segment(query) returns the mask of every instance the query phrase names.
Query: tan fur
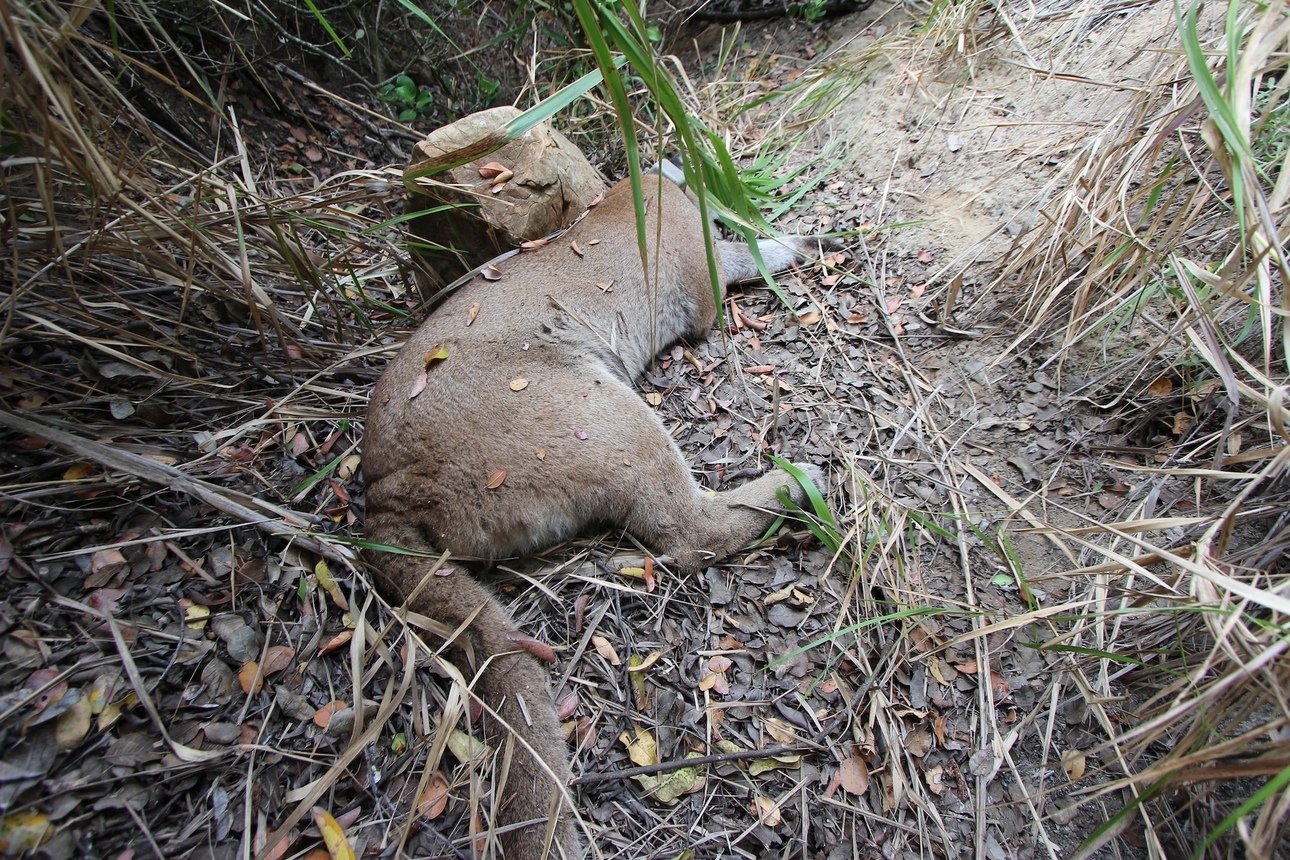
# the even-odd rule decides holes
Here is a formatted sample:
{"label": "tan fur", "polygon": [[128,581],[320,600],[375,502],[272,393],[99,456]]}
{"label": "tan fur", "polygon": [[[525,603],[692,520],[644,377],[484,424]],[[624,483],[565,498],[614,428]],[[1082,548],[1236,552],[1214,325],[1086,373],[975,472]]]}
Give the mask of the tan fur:
{"label": "tan fur", "polygon": [[[659,349],[679,339],[704,337],[716,318],[698,210],[674,184],[647,179],[650,284],[643,275],[630,186],[621,182],[582,222],[544,248],[504,261],[498,281],[476,278],[436,309],[386,369],[371,397],[364,440],[368,539],[378,542],[488,559],[531,552],[601,523],[619,525],[688,571],[731,554],[757,538],[773,519],[777,489],[785,485],[799,502],[803,493],[787,475],[778,470],[730,491],[713,494],[699,487],[661,422],[631,387]],[[466,644],[454,653],[468,679],[480,671],[474,692],[528,742],[562,785],[568,778],[567,754],[541,666],[515,644],[513,626],[492,595],[462,572],[428,578],[411,607],[456,628],[474,614]],[[537,821],[501,837],[505,855],[513,860],[539,860],[555,787],[543,767],[516,746],[497,825]],[[372,558],[399,599],[414,591],[430,567],[426,560],[380,553]],[[566,809],[556,823],[554,856],[582,856],[581,843]],[[751,272],[751,256],[744,246],[720,242],[719,254],[727,270],[742,277]],[[786,267],[804,247],[763,244],[763,256],[772,266]],[[447,347],[446,358],[426,363],[435,347]],[[495,748],[503,734],[485,729]]]}

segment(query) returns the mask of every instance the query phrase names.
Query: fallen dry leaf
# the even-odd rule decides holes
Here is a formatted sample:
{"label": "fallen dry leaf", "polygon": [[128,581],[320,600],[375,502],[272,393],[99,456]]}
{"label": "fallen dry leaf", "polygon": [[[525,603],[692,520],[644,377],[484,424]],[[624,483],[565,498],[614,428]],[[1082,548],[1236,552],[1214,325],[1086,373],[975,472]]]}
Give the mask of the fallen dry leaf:
{"label": "fallen dry leaf", "polygon": [[93,715],[93,709],[92,704],[88,696],[82,694],[68,709],[59,716],[55,725],[55,742],[59,749],[67,750],[76,746],[88,735]]}
{"label": "fallen dry leaf", "polygon": [[342,647],[352,639],[353,631],[347,629],[340,632],[321,647],[319,651],[320,656],[330,653]]}
{"label": "fallen dry leaf", "polygon": [[944,779],[943,766],[938,765],[928,769],[924,773],[924,777],[929,789],[934,793],[939,796],[943,794],[947,787],[944,783]]}
{"label": "fallen dry leaf", "polygon": [[510,389],[515,392],[521,391],[528,387],[528,380],[523,377],[512,379],[509,385]]}
{"label": "fallen dry leaf", "polygon": [[1156,397],[1162,397],[1171,393],[1173,389],[1173,381],[1167,376],[1161,376],[1151,383],[1147,388],[1147,394]]}
{"label": "fallen dry leaf", "polygon": [[427,371],[435,364],[444,360],[449,356],[449,347],[445,344],[438,344],[433,346],[425,353],[424,366]]}
{"label": "fallen dry leaf", "polygon": [[598,654],[613,666],[617,666],[621,665],[621,661],[612,644],[604,637],[598,634],[591,637],[591,642]]}
{"label": "fallen dry leaf", "polygon": [[249,695],[259,693],[263,687],[264,675],[257,661],[252,660],[242,664],[238,674],[239,683],[244,693]]}
{"label": "fallen dry leaf", "polygon": [[262,674],[267,676],[290,668],[295,656],[295,649],[288,646],[279,645],[267,647],[261,666]]}
{"label": "fallen dry leaf", "polygon": [[332,860],[355,860],[355,853],[350,845],[342,827],[330,813],[320,807],[314,807],[311,811],[312,820],[321,832],[324,843]]}
{"label": "fallen dry leaf", "polygon": [[21,811],[8,814],[0,821],[0,855],[7,857],[18,857],[34,851],[53,836],[54,830],[46,814],[39,811]]}
{"label": "fallen dry leaf", "polygon": [[471,307],[468,314],[468,318],[466,323],[467,327],[473,324],[478,315],[481,306],[479,302],[474,302]]}
{"label": "fallen dry leaf", "polygon": [[348,703],[342,700],[334,700],[324,705],[316,711],[313,717],[314,724],[321,728],[325,729],[330,722],[332,717],[335,713],[348,707]]}
{"label": "fallen dry leaf", "polygon": [[1081,751],[1074,749],[1068,749],[1061,752],[1061,763],[1064,771],[1070,781],[1075,782],[1083,778],[1086,771],[1086,757]]}
{"label": "fallen dry leaf", "polygon": [[658,764],[657,742],[649,731],[638,725],[634,725],[635,735],[623,730],[618,740],[626,746],[631,760],[638,766],[647,766]]}
{"label": "fallen dry leaf", "polygon": [[556,662],[556,655],[550,645],[540,640],[517,631],[512,630],[505,635],[508,640],[518,645],[535,657],[545,662],[553,664]]}
{"label": "fallen dry leaf", "polygon": [[776,827],[781,823],[782,819],[778,805],[773,800],[756,794],[752,808],[752,813],[767,827]]}
{"label": "fallen dry leaf", "polygon": [[457,760],[463,764],[481,761],[489,754],[489,747],[484,743],[459,729],[453,728],[449,735],[447,746]]}
{"label": "fallen dry leaf", "polygon": [[502,271],[495,265],[490,263],[483,266],[480,271],[485,280],[494,281],[499,280],[502,276]]}
{"label": "fallen dry leaf", "polygon": [[502,468],[494,471],[490,474],[486,484],[486,489],[498,489],[505,481],[507,474]]}
{"label": "fallen dry leaf", "polygon": [[494,179],[499,177],[503,174],[513,172],[499,162],[493,161],[480,166],[478,169],[481,178],[490,179]]}
{"label": "fallen dry leaf", "polygon": [[409,400],[416,398],[425,388],[428,381],[426,372],[422,372],[415,378],[413,383],[410,387],[408,397]]}
{"label": "fallen dry leaf", "polygon": [[420,815],[429,820],[433,820],[439,817],[446,808],[448,802],[449,784],[443,775],[436,771],[429,775],[426,787],[418,800],[417,809]]}
{"label": "fallen dry leaf", "polygon": [[869,772],[867,764],[861,756],[854,754],[841,762],[839,773],[841,787],[849,793],[857,796],[866,794],[869,784]]}

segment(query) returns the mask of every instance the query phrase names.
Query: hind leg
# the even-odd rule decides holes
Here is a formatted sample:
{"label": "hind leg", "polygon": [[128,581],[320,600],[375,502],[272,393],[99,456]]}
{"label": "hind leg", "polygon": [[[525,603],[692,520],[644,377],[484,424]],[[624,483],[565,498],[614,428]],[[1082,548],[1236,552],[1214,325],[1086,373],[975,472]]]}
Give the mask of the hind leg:
{"label": "hind leg", "polygon": [[[777,495],[780,487],[786,487],[793,501],[800,504],[805,496],[797,482],[779,468],[737,488],[715,494],[703,488],[694,479],[682,455],[655,413],[625,383],[604,381],[588,398],[578,398],[571,419],[586,430],[588,438],[574,446],[564,445],[547,456],[545,465],[556,466],[557,457],[572,447],[576,460],[565,462],[560,474],[547,487],[578,486],[588,505],[569,518],[584,525],[599,521],[619,523],[653,550],[674,557],[682,568],[694,569],[735,552],[757,539],[783,509]],[[820,473],[816,467],[806,464],[801,467],[816,479]],[[559,493],[549,493],[544,501],[562,497]]]}

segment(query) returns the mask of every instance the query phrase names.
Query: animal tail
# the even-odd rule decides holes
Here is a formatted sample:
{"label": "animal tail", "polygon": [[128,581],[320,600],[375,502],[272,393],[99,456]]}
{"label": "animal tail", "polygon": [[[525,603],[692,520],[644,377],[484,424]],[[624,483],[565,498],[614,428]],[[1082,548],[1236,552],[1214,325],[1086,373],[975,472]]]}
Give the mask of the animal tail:
{"label": "animal tail", "polygon": [[504,857],[516,860],[578,859],[585,855],[570,811],[560,800],[569,778],[566,744],[550,693],[547,672],[522,645],[534,641],[519,633],[496,598],[462,569],[433,571],[432,559],[386,553],[368,555],[388,594],[402,601],[413,595],[406,607],[459,631],[445,654],[469,682],[473,677],[472,694],[485,705],[483,736],[499,763],[504,761],[510,735],[515,739],[506,772],[495,771],[495,787],[504,779],[493,815]]}

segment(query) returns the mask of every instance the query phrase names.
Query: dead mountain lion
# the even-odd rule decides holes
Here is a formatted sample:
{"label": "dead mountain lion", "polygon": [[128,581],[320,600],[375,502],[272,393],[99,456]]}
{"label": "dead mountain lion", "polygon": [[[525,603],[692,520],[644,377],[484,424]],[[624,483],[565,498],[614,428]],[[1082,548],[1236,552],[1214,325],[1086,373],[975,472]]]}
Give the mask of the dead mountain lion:
{"label": "dead mountain lion", "polygon": [[[785,485],[798,502],[804,494],[789,476],[778,470],[732,490],[713,494],[699,487],[665,428],[631,386],[661,346],[706,335],[716,316],[698,209],[676,185],[646,177],[649,284],[643,274],[630,184],[620,183],[584,219],[556,241],[500,263],[500,279],[471,281],[435,310],[386,369],[371,397],[363,440],[368,540],[487,559],[532,552],[598,524],[619,525],[685,570],[694,570],[745,547],[767,528],[779,507],[776,490]],[[493,824],[506,829],[499,842],[510,860],[584,855],[569,811],[555,812],[569,774],[566,750],[544,673],[489,591],[461,572],[427,577],[428,559],[379,553],[371,559],[400,600],[416,591],[410,608],[459,629],[452,658],[475,683],[474,691],[541,759],[516,743]],[[747,246],[722,242],[717,248],[726,283],[754,277],[757,271]],[[768,267],[785,269],[811,246],[801,238],[759,245]],[[504,736],[495,725],[484,732],[495,750]]]}

